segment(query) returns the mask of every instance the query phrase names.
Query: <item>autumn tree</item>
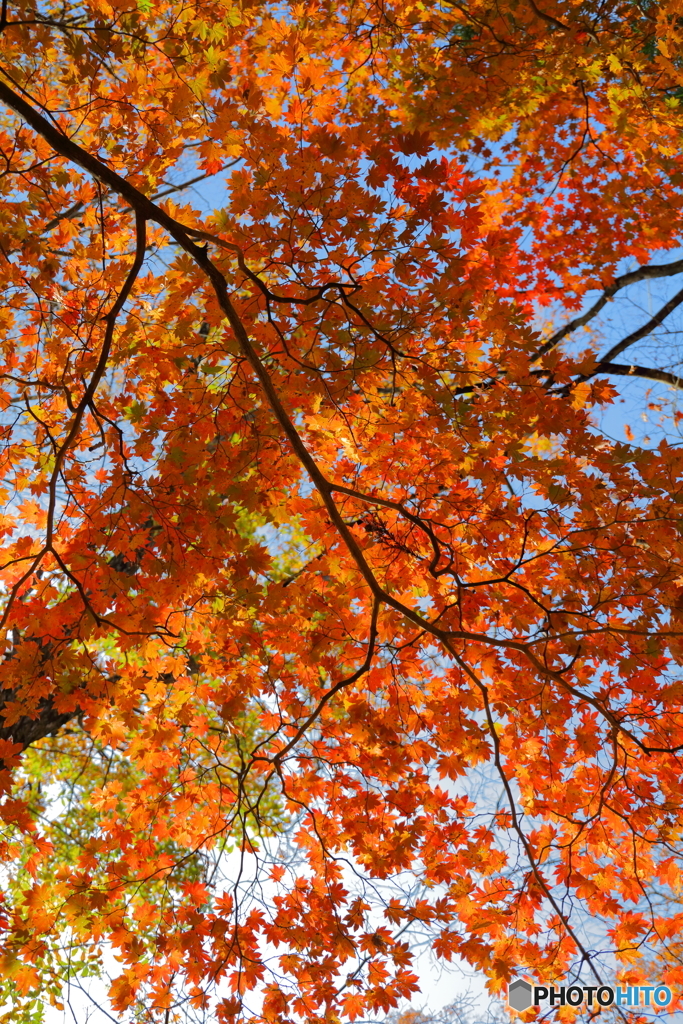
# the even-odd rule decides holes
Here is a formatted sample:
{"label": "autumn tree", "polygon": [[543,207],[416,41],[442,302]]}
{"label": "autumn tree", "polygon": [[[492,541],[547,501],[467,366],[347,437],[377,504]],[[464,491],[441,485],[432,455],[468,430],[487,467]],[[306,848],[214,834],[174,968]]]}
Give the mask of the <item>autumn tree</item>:
{"label": "autumn tree", "polygon": [[[683,450],[665,439],[644,448],[609,439],[594,424],[628,377],[677,388],[677,366],[642,362],[636,346],[676,310],[683,178],[681,0],[424,3],[95,0],[3,1],[0,11],[2,550],[2,970],[6,1020],[31,1022],[114,953],[121,967],[109,987],[110,1010],[124,1020],[172,1022],[191,1011],[216,1021],[320,1022],[384,1016],[416,993],[410,936],[428,936],[437,955],[483,970],[496,994],[512,975],[645,978],[656,962],[660,980],[680,985],[683,692]],[[655,279],[673,284],[660,305],[619,337],[602,333],[599,316],[628,289]]]}

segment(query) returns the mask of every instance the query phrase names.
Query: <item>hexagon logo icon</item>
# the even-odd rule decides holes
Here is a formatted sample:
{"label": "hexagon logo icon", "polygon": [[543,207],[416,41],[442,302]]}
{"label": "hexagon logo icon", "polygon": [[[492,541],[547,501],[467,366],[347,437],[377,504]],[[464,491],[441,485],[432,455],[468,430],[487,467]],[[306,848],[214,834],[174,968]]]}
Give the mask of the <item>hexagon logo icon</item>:
{"label": "hexagon logo icon", "polygon": [[518,1012],[522,1012],[530,1007],[533,1001],[533,992],[531,984],[522,980],[517,980],[508,986],[508,1003],[511,1008]]}

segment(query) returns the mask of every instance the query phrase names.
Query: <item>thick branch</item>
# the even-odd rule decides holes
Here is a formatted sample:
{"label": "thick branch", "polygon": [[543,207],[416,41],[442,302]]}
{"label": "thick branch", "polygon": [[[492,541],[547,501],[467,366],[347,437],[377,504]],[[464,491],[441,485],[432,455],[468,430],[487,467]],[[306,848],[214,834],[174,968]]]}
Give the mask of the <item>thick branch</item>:
{"label": "thick branch", "polygon": [[[646,279],[652,279],[673,276],[683,271],[683,259],[667,264],[653,264],[639,267],[632,271],[615,278],[613,283],[609,288],[605,289],[600,297],[588,310],[565,325],[548,338],[533,356],[531,360],[536,361],[556,347],[565,337],[590,321],[602,310],[607,303],[617,292],[630,285]],[[610,354],[604,358],[611,358]]]}
{"label": "thick branch", "polygon": [[565,32],[570,32],[571,28],[553,16],[548,14],[539,8],[533,0],[529,0],[529,4],[537,16],[548,24]]}
{"label": "thick branch", "polygon": [[683,389],[683,378],[669,372],[641,366],[637,364],[623,364],[601,361],[590,376],[594,376],[601,373],[605,373],[626,376],[634,376],[666,383],[676,388]]}
{"label": "thick branch", "polygon": [[627,336],[608,350],[601,359],[601,363],[607,363],[633,344],[648,335],[666,319],[671,312],[683,302],[683,288],[672,296],[648,322]]}
{"label": "thick branch", "polygon": [[[75,710],[68,712],[58,712],[53,705],[52,699],[48,697],[40,704],[35,717],[23,716],[10,726],[0,724],[0,739],[7,740],[20,744],[25,749],[32,744],[46,737],[56,735],[63,726],[78,716],[79,711]],[[0,722],[4,721],[2,713],[4,704],[0,704]]]}

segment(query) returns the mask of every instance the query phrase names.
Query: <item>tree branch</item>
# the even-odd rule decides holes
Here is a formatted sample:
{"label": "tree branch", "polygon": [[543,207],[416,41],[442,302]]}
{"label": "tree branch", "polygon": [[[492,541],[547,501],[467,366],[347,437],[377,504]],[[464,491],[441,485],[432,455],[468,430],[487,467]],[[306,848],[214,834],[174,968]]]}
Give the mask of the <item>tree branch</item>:
{"label": "tree branch", "polygon": [[646,324],[631,333],[606,352],[599,362],[604,363],[610,362],[616,356],[636,342],[649,334],[664,321],[673,310],[683,302],[683,288],[674,294]]}
{"label": "tree branch", "polygon": [[[52,699],[48,697],[40,703],[35,717],[22,716],[12,725],[0,725],[0,739],[7,740],[20,744],[24,750],[34,743],[48,736],[55,736],[63,726],[80,714],[80,710],[76,709],[68,712],[59,712],[55,709]],[[4,723],[4,717],[2,711],[7,701],[12,699],[14,691],[2,691],[5,698],[0,705],[0,721]]]}
{"label": "tree branch", "polygon": [[594,372],[582,379],[589,379],[601,373],[606,373],[624,376],[634,376],[666,383],[676,388],[683,389],[683,378],[665,371],[644,367],[637,364],[623,364],[600,361]]}
{"label": "tree branch", "polygon": [[683,259],[667,264],[654,264],[641,266],[632,271],[615,278],[613,283],[609,288],[605,289],[600,297],[588,310],[565,325],[548,338],[532,357],[532,361],[536,361],[554,349],[565,337],[590,321],[603,309],[606,304],[617,292],[630,285],[646,279],[652,279],[673,276],[683,271]]}

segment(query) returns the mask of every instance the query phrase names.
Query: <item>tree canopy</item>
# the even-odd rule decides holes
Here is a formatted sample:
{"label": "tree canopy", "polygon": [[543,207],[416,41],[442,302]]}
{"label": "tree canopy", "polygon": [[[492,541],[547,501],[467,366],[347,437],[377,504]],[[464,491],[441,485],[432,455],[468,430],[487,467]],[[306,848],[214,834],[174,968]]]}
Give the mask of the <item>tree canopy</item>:
{"label": "tree canopy", "polygon": [[682,983],[681,833],[683,826],[683,448],[668,436],[649,445],[624,444],[597,430],[596,419],[630,378],[678,388],[676,360],[641,361],[637,347],[683,303],[681,288],[617,338],[603,331],[599,315],[638,282],[677,279],[683,198],[683,4],[678,0],[443,0],[311,0],[295,4],[223,0],[2,0],[0,12],[0,341],[2,610],[0,999],[7,1022],[31,1022],[116,956],[109,1007],[120,1019],[170,1023],[193,1014],[221,1022],[333,1022],[386,1016],[417,992],[410,936],[426,935],[439,958],[459,958],[486,974],[494,994],[515,974]]}

